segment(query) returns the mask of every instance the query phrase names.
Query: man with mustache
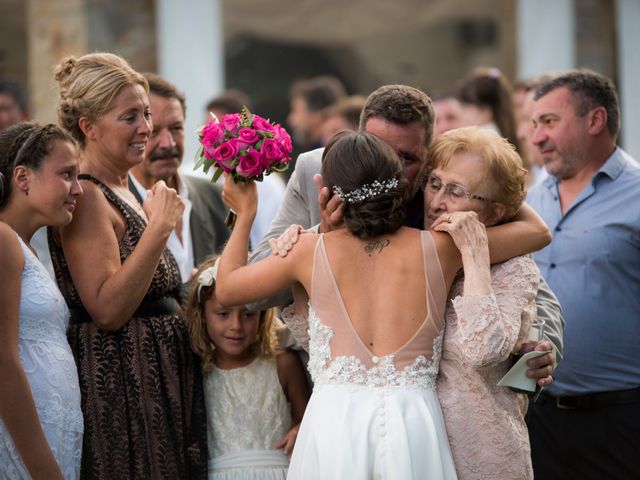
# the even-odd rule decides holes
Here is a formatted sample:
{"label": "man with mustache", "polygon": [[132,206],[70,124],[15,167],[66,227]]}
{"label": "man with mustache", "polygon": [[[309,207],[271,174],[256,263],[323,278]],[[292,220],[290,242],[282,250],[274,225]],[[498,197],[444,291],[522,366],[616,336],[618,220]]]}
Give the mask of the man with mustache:
{"label": "man with mustache", "polygon": [[144,201],[148,189],[159,180],[164,180],[167,185],[177,191],[185,204],[185,208],[182,219],[171,234],[167,244],[179,266],[183,283],[189,280],[195,267],[207,257],[220,250],[228,238],[229,232],[224,222],[227,210],[222,200],[220,188],[204,179],[180,175],[179,170],[184,152],[184,124],[186,107],[184,97],[175,86],[160,76],[152,73],[143,74],[149,83],[149,101],[153,124],[153,130],[146,146],[144,161],[131,169],[129,185],[131,190],[140,202]]}

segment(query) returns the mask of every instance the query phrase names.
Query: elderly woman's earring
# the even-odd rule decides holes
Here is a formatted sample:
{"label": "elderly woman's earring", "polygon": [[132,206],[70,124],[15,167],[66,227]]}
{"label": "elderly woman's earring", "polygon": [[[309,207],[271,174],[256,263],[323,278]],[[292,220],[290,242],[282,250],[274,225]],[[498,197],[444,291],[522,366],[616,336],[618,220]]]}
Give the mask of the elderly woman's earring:
{"label": "elderly woman's earring", "polygon": [[27,186],[24,190],[25,195],[28,196],[29,194],[29,189]]}

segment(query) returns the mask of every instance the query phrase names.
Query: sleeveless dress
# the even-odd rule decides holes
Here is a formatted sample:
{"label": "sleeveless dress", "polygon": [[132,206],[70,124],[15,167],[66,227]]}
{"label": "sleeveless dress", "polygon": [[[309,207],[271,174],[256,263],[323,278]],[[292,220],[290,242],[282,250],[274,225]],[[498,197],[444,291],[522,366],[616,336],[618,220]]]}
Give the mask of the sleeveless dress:
{"label": "sleeveless dress", "polygon": [[428,316],[410,340],[393,354],[379,357],[370,352],[353,327],[332,272],[321,235],[316,246],[312,278],[308,326],[310,358],[308,368],[314,382],[314,388],[302,422],[289,469],[288,479],[348,480],[367,479],[455,479],[456,475],[439,404],[435,392],[435,383],[441,351],[444,323],[444,311],[447,292],[434,243],[430,233],[421,231]]}
{"label": "sleeveless dress", "polygon": [[[29,383],[42,429],[65,479],[78,479],[80,472],[80,464],[82,448],[83,420],[80,404],[80,392],[76,367],[66,336],[66,331],[69,319],[69,312],[62,296],[46,269],[18,235],[19,242],[24,253],[25,262],[23,270],[19,309],[19,355]],[[0,419],[0,479],[31,479],[9,434]]]}
{"label": "sleeveless dress", "polygon": [[275,358],[257,358],[245,367],[229,370],[224,370],[216,368],[204,377],[205,392],[208,408],[209,480],[285,480],[289,462],[282,449],[274,449],[291,427],[292,422],[290,408],[279,381]]}
{"label": "sleeveless dress", "polygon": [[[165,314],[134,315],[122,328],[113,332],[99,329],[93,322],[80,320],[74,324],[74,315],[67,335],[78,366],[85,424],[81,478],[122,479],[130,478],[148,479],[207,478],[206,418],[200,361],[190,348],[189,337],[183,317],[179,314]],[[121,263],[125,261],[135,248],[147,224],[125,201],[94,177],[83,174],[78,178],[94,182],[124,217],[126,224],[125,234],[119,243]],[[177,263],[165,248],[143,302],[166,298],[179,300],[181,281]],[[49,246],[58,284],[70,309],[82,309],[81,301],[72,279],[62,249],[49,229]]]}

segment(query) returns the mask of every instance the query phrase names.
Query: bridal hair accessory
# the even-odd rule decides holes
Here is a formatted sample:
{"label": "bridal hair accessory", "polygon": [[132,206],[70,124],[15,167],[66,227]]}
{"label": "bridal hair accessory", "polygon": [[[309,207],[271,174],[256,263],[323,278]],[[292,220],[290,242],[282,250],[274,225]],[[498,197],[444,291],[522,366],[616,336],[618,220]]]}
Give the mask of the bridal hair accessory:
{"label": "bridal hair accessory", "polygon": [[213,265],[207,268],[201,272],[197,280],[198,285],[197,290],[197,298],[200,303],[201,300],[200,295],[203,287],[209,287],[213,285],[216,280],[218,267],[219,265],[220,259],[217,259]]}
{"label": "bridal hair accessory", "polygon": [[373,198],[382,194],[388,192],[398,186],[399,183],[397,178],[391,178],[381,182],[377,180],[371,183],[366,184],[355,190],[346,193],[338,186],[334,186],[333,189],[334,194],[338,195],[342,200],[348,203],[354,203]]}

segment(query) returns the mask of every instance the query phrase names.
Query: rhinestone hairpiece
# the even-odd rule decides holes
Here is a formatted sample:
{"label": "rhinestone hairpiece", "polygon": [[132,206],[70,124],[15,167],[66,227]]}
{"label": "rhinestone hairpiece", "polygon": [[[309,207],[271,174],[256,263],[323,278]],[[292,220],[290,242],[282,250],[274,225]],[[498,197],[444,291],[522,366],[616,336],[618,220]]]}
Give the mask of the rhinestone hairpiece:
{"label": "rhinestone hairpiece", "polygon": [[333,189],[334,194],[338,195],[343,201],[350,203],[354,203],[373,198],[383,193],[388,192],[398,186],[399,183],[397,178],[391,178],[381,182],[377,180],[371,183],[363,185],[359,188],[346,193],[338,186],[334,186]]}

